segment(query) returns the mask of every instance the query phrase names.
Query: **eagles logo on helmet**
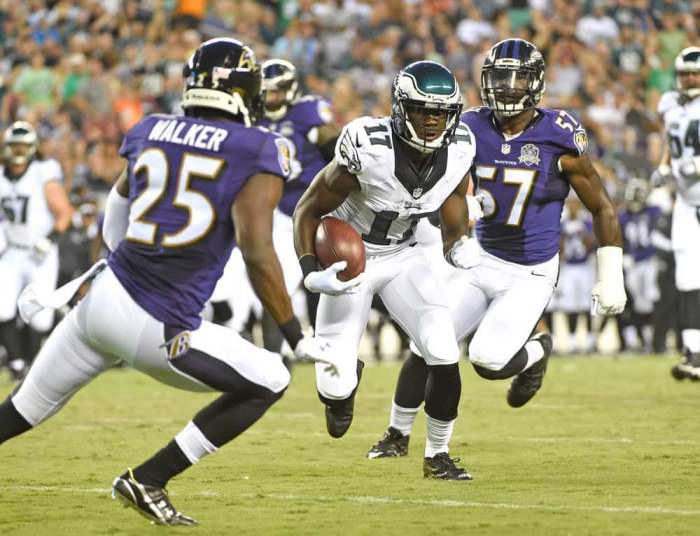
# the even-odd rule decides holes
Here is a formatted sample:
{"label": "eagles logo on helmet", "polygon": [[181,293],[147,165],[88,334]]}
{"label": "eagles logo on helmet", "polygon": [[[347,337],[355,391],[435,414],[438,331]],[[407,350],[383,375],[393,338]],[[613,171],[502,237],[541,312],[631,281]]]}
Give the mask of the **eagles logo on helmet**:
{"label": "eagles logo on helmet", "polygon": [[533,108],[540,102],[545,90],[545,81],[544,77],[545,65],[544,59],[540,51],[531,43],[522,39],[511,38],[496,43],[490,50],[485,59],[481,71],[481,94],[484,105],[493,110],[499,117],[512,117]]}
{"label": "eagles logo on helmet", "polygon": [[25,121],[16,121],[9,126],[5,131],[3,135],[3,160],[9,165],[19,167],[28,164],[37,153],[39,145],[38,135],[36,129],[29,123]]}
{"label": "eagles logo on helmet", "polygon": [[700,47],[687,47],[679,53],[674,62],[675,80],[676,89],[685,100],[691,100],[700,95]]}
{"label": "eagles logo on helmet", "polygon": [[[407,66],[396,75],[393,85],[391,122],[394,132],[410,146],[422,152],[428,153],[447,145],[453,141],[463,104],[458,84],[454,76],[446,67],[431,61],[418,61]],[[435,125],[429,125],[425,118],[432,115],[444,117],[444,126],[440,126],[440,121]],[[416,124],[416,118],[423,117],[423,124]]]}
{"label": "eagles logo on helmet", "polygon": [[226,38],[217,38],[205,42],[196,49],[183,68],[183,76],[185,80],[182,106],[187,116],[198,108],[216,109],[227,113],[242,121],[246,126],[250,126],[256,122],[262,110],[261,81],[261,72],[251,48],[234,39]]}

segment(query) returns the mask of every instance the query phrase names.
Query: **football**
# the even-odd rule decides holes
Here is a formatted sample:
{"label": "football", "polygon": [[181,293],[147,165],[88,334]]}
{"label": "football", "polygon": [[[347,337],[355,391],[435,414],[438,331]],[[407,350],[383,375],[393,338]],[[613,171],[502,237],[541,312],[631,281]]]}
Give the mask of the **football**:
{"label": "football", "polygon": [[365,247],[361,236],[351,225],[339,219],[332,217],[325,217],[321,221],[317,229],[315,240],[316,255],[321,265],[325,268],[338,261],[347,261],[347,267],[337,275],[341,281],[346,281],[355,277],[365,270]]}

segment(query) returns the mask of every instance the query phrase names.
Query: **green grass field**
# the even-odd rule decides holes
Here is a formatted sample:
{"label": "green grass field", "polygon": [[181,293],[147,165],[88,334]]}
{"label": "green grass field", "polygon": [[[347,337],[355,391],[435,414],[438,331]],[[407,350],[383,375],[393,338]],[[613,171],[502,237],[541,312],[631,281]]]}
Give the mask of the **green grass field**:
{"label": "green grass field", "polygon": [[[365,454],[387,425],[389,404],[399,366],[392,364],[367,367],[358,396],[355,423],[346,437],[337,441],[327,437],[310,366],[297,366],[287,396],[247,433],[169,484],[174,505],[202,523],[191,530],[202,534],[473,534],[516,535],[592,534],[669,535],[700,534],[700,427],[698,423],[700,384],[676,383],[669,375],[672,358],[553,358],[542,392],[527,407],[512,411],[505,402],[506,383],[481,381],[466,364],[463,368],[463,395],[451,453],[460,457],[476,479],[471,482],[425,481],[421,471],[424,436],[424,416],[419,417],[408,458],[367,461]],[[169,529],[153,526],[109,497],[111,479],[130,465],[136,465],[166,443],[211,396],[178,392],[130,370],[112,370],[86,388],[58,415],[38,429],[0,447],[0,535],[149,534]],[[4,396],[11,386],[3,383],[0,394]]]}

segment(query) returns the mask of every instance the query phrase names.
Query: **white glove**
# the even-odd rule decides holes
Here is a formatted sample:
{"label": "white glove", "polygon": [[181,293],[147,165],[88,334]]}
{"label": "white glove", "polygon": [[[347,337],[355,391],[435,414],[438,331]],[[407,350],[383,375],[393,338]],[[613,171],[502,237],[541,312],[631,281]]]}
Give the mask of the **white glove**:
{"label": "white glove", "polygon": [[322,342],[318,339],[306,333],[293,350],[296,358],[300,360],[305,360],[317,363],[326,364],[325,372],[329,372],[333,376],[338,376],[338,366],[330,352],[330,345],[326,342]]}
{"label": "white glove", "polygon": [[475,196],[467,195],[466,199],[468,207],[469,217],[469,221],[476,221],[480,219],[484,216],[481,201],[483,197],[480,195]]}
{"label": "white glove", "polygon": [[31,258],[36,264],[41,264],[51,250],[53,246],[53,242],[48,238],[44,237],[39,239],[34,243],[32,247]]}
{"label": "white glove", "polygon": [[672,169],[670,165],[666,164],[661,164],[657,169],[653,171],[650,177],[650,182],[653,187],[657,187],[661,186],[672,179]]}
{"label": "white glove", "polygon": [[340,261],[333,264],[326,269],[312,272],[307,275],[304,280],[304,285],[309,291],[336,296],[344,294],[352,294],[360,291],[360,286],[364,280],[364,272],[354,278],[347,281],[342,281],[337,278],[337,274],[345,269],[347,265],[347,261]]}
{"label": "white glove", "polygon": [[453,246],[447,254],[446,257],[447,262],[456,267],[462,269],[470,269],[480,264],[480,248],[476,238],[470,238],[466,236],[462,236]]}
{"label": "white glove", "polygon": [[592,291],[591,315],[602,315],[609,316],[619,314],[624,310],[627,299],[624,286],[623,271],[623,251],[621,247],[605,246],[597,249],[598,272],[598,279]]}

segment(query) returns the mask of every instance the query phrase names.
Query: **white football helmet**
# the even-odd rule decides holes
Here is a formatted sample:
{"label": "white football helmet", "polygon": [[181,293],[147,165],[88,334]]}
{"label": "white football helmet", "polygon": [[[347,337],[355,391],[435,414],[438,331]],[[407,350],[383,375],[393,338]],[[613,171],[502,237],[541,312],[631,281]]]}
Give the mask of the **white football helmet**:
{"label": "white football helmet", "polygon": [[700,47],[687,47],[680,52],[676,58],[674,64],[676,89],[683,97],[689,100],[694,98],[700,95],[700,86],[692,87],[686,87],[681,79],[681,75],[685,73],[700,73]]}
{"label": "white football helmet", "polygon": [[39,146],[39,139],[36,129],[29,123],[25,121],[16,121],[9,126],[5,131],[3,135],[3,159],[6,164],[17,166],[27,165],[35,156]]}

